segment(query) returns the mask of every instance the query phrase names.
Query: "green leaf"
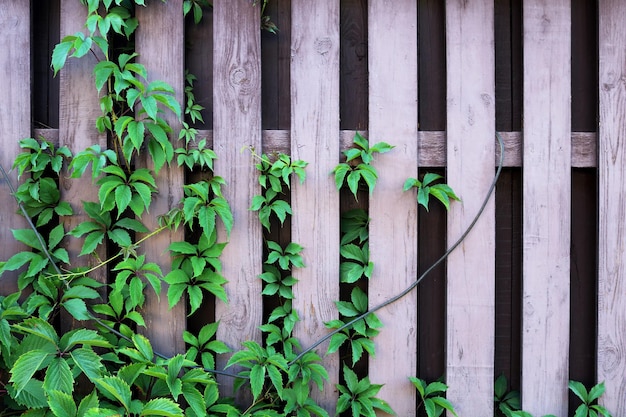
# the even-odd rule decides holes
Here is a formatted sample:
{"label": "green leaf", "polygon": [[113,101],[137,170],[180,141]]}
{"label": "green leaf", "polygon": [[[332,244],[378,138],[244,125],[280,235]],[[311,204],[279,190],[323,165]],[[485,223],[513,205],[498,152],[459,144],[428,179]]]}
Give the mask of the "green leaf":
{"label": "green leaf", "polygon": [[62,304],[66,311],[72,315],[75,319],[80,321],[87,320],[91,319],[91,316],[88,311],[84,300],[75,298],[64,301]]}
{"label": "green leaf", "polygon": [[152,347],[150,343],[149,339],[142,335],[134,334],[132,340],[134,344],[136,349],[140,352],[147,362],[153,361],[154,355]]}
{"label": "green leaf", "polygon": [[53,354],[43,350],[37,349],[25,353],[17,359],[11,370],[11,377],[9,381],[14,383],[15,391],[16,389],[15,396],[18,396],[32,378],[35,372],[47,365]]}
{"label": "green leaf", "polygon": [[52,389],[46,389],[48,393],[48,404],[51,410],[56,417],[75,417],[77,414],[77,408],[74,402],[73,397],[69,394],[60,390]]}
{"label": "green leaf", "polygon": [[58,72],[64,65],[66,61],[68,55],[73,46],[75,37],[73,36],[66,36],[62,41],[55,46],[53,51],[51,64],[54,70],[54,77]]}
{"label": "green leaf", "polygon": [[583,403],[587,403],[588,401],[588,394],[586,389],[582,383],[576,381],[570,380],[568,385],[570,390],[577,396],[580,398]]}
{"label": "green leaf", "polygon": [[101,357],[92,350],[88,348],[79,348],[71,351],[70,354],[75,363],[80,369],[90,380],[94,380],[100,377],[102,372],[104,371],[104,367],[101,363]]}
{"label": "green leaf", "polygon": [[263,387],[265,378],[266,370],[265,366],[257,364],[252,367],[250,374],[250,382],[252,394],[255,401],[259,398]]}
{"label": "green leaf", "polygon": [[327,351],[327,355],[335,352],[349,339],[347,335],[343,333],[340,332],[335,334],[331,337]]}
{"label": "green leaf", "polygon": [[131,394],[130,386],[124,381],[118,377],[112,376],[106,376],[104,377],[95,379],[94,382],[98,390],[109,399],[119,402],[126,410],[130,410]]}
{"label": "green leaf", "polygon": [[592,387],[590,391],[589,392],[588,398],[588,402],[592,402],[596,400],[601,396],[603,395],[605,391],[605,387],[604,382],[601,382]]}
{"label": "green leaf", "polygon": [[48,391],[52,389],[58,390],[64,393],[70,394],[73,390],[74,379],[67,361],[61,357],[55,357],[50,362],[46,371],[44,381],[43,388]]}

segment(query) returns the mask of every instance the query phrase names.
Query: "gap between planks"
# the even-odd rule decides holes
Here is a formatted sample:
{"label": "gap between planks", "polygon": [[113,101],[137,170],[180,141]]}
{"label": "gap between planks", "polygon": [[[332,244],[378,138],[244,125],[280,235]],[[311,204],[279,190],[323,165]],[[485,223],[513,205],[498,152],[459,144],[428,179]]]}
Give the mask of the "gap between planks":
{"label": "gap between planks", "polygon": [[[419,144],[419,159],[418,166],[423,167],[446,167],[446,136],[444,131],[420,131],[418,136]],[[597,132],[572,132],[572,149],[571,164],[572,168],[595,168],[597,164]],[[505,149],[504,167],[522,167],[522,132],[500,132],[504,143]],[[290,154],[290,135],[288,130],[266,130],[262,131],[263,151],[267,153],[280,152]],[[58,129],[34,129],[35,137],[43,137],[58,147]],[[342,130],[340,139],[342,149],[346,149],[352,146],[354,130]],[[212,130],[198,130],[198,138],[206,137],[208,146],[212,148]],[[495,138],[496,154],[494,164],[497,165],[500,156],[499,147]],[[392,139],[380,139],[386,141],[393,145]],[[367,137],[367,131],[359,131],[363,134]]]}

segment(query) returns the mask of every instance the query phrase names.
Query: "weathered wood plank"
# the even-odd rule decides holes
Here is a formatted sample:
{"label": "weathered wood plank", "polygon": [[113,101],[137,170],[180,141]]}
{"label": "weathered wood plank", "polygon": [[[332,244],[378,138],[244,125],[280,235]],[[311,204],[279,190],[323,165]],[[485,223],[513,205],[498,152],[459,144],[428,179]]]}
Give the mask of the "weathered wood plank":
{"label": "weathered wood plank", "polygon": [[[339,161],[340,144],[339,139],[339,1],[312,2],[308,0],[293,0],[292,5],[291,117],[291,154],[294,158],[308,161],[307,178],[304,184],[295,183],[292,187],[292,203],[294,216],[292,220],[292,240],[304,247],[303,256],[306,267],[293,271],[293,276],[300,281],[294,288],[295,299],[293,305],[301,320],[296,326],[294,333],[306,347],[327,333],[324,322],[337,318],[337,311],[333,302],[339,299],[339,195],[336,191],[333,178],[329,174]],[[338,382],[340,364],[337,353],[324,357],[324,364],[330,376],[321,393],[314,389],[312,394],[328,412],[334,412],[337,395],[334,385]],[[317,350],[322,356],[328,344],[324,344]]]}
{"label": "weathered wood plank", "polygon": [[[384,140],[396,146],[391,152],[378,156],[375,165],[379,173],[378,183],[370,199],[370,257],[376,267],[369,283],[369,306],[373,307],[401,292],[417,278],[417,205],[415,193],[401,191],[406,178],[417,178],[418,144],[417,119],[418,115],[417,26],[417,2],[408,0],[397,3],[394,8],[383,2],[370,2],[368,10],[369,84],[369,144]],[[407,377],[415,376],[417,359],[417,295],[413,292],[377,313],[384,325],[381,334],[375,338],[376,356],[369,359],[369,378],[374,383],[385,383],[378,397],[387,401],[399,416],[415,416],[416,390]]]}
{"label": "weathered wood plank", "polygon": [[[483,202],[493,178],[495,121],[494,36],[494,3],[450,0],[446,2],[447,80],[447,139],[448,182],[464,201],[452,205],[448,219],[448,243],[455,242],[472,221]],[[448,289],[447,294],[447,363],[446,382],[450,387],[448,395],[460,415],[475,416],[493,414],[495,281],[495,200],[492,195],[487,206],[472,232],[448,259],[447,266]]]}
{"label": "weathered wood plank", "polygon": [[626,271],[626,247],[624,243],[626,239],[626,191],[624,187],[626,180],[626,88],[622,75],[626,72],[626,32],[623,25],[626,20],[626,3],[619,0],[600,0],[599,6],[599,128],[598,175],[599,179],[598,202],[599,223],[598,228],[598,347],[597,380],[606,382],[606,391],[600,402],[615,415],[626,415],[626,299],[625,295]]}
{"label": "weathered wood plank", "polygon": [[540,0],[529,1],[523,4],[524,36],[524,119],[523,144],[524,174],[523,187],[523,228],[522,383],[521,389],[523,409],[534,415],[552,414],[568,415],[567,395],[569,356],[570,263],[571,191],[571,121],[570,90],[571,76],[570,59],[571,33],[570,0],[556,0],[548,3]]}
{"label": "weathered wood plank", "polygon": [[[418,142],[419,156],[418,165],[422,167],[446,167],[446,133],[439,131],[418,131]],[[571,167],[576,168],[593,168],[597,166],[597,136],[595,132],[572,132],[571,140],[572,144]],[[503,163],[503,167],[522,167],[522,142],[521,132],[499,132],[503,140],[505,155]],[[286,130],[262,130],[263,152],[269,153],[276,152],[290,153],[290,132]],[[346,149],[352,146],[354,130],[342,130],[340,134],[340,143],[341,149]],[[58,129],[35,129],[35,135],[42,135],[53,143],[58,145]],[[198,130],[198,138],[206,138],[208,147],[212,146],[213,136],[213,130]],[[495,153],[494,166],[498,165],[500,152],[498,142],[494,140]],[[366,131],[358,131],[367,138],[369,133]]]}
{"label": "weathered wood plank", "polygon": [[[3,145],[0,154],[0,165],[8,173],[12,187],[18,187],[17,171],[9,172],[17,155],[21,151],[18,140],[31,136],[31,95],[30,20],[30,1],[3,2],[0,6],[0,51],[0,68],[3,68],[4,76],[0,77],[0,89],[3,93],[4,101],[3,106],[4,110],[0,112],[0,129],[3,133]],[[14,240],[11,230],[29,227],[24,218],[18,214],[18,208],[9,186],[4,178],[0,176],[0,243],[0,260],[5,261],[16,253],[25,250],[26,246]],[[17,291],[17,272],[6,272],[0,279],[0,295],[6,295]]]}
{"label": "weathered wood plank", "polygon": [[[57,74],[60,78],[59,105],[59,146],[67,146],[74,155],[97,143],[104,150],[107,145],[106,134],[100,134],[95,127],[95,121],[100,114],[99,95],[96,89],[92,72],[97,60],[91,53],[79,59],[69,57],[64,68]],[[62,200],[69,201],[75,214],[62,219],[67,232],[89,219],[83,208],[83,201],[98,202],[97,187],[92,184],[91,173],[87,172],[82,178],[71,179],[67,173],[60,176],[59,180]],[[87,15],[87,7],[72,0],[62,0],[60,7],[60,28],[61,38],[79,31],[83,31]],[[101,245],[96,252],[97,258],[91,255],[79,257],[84,239],[66,236],[63,243],[69,254],[72,267],[87,266],[91,267],[107,257],[106,244]],[[73,327],[80,326],[70,315],[62,315],[61,326],[66,331]],[[89,275],[104,284],[107,279],[107,268],[99,268]],[[106,298],[106,291],[103,287],[101,295]]]}
{"label": "weathered wood plank", "polygon": [[[260,343],[261,335],[258,328],[262,323],[261,281],[257,276],[262,273],[263,253],[263,236],[256,212],[248,210],[253,196],[261,193],[252,159],[248,152],[240,152],[243,146],[252,146],[257,150],[261,149],[261,61],[259,21],[260,17],[259,7],[253,7],[248,0],[222,1],[214,3],[214,94],[214,149],[219,158],[215,165],[216,174],[222,176],[227,184],[224,190],[224,197],[229,201],[234,217],[234,227],[229,239],[224,231],[220,230],[220,241],[230,241],[222,254],[223,274],[229,282],[226,286],[229,302],[229,306],[218,301],[216,305],[216,317],[220,322],[218,337],[234,349],[239,349],[243,341],[252,339]],[[232,395],[232,380],[224,380],[221,387],[225,393]],[[224,367],[228,358],[223,357],[218,360],[218,367]]]}
{"label": "weathered wood plank", "polygon": [[[183,104],[184,80],[184,24],[182,0],[171,0],[166,3],[154,2],[147,7],[138,7],[136,13],[140,24],[136,33],[136,50],[139,54],[138,61],[146,67],[151,81],[160,80],[167,82],[175,89],[178,102]],[[145,306],[143,312],[146,324],[145,334],[150,338],[155,350],[167,355],[171,355],[184,351],[184,344],[182,337],[186,322],[186,309],[184,301],[169,310],[165,285],[159,300],[151,290],[147,291]],[[141,219],[148,229],[155,230],[158,226],[158,216],[166,213],[183,198],[184,171],[175,164],[170,167],[163,167],[156,178],[159,193],[154,196],[150,209]],[[166,275],[171,269],[171,259],[167,249],[172,242],[184,240],[184,231],[182,227],[175,231],[167,231],[145,241],[142,250],[148,260],[157,263]],[[169,138],[173,141],[177,140],[181,122],[169,111],[162,116],[174,129]],[[145,157],[137,163],[150,169],[154,168],[152,161]]]}

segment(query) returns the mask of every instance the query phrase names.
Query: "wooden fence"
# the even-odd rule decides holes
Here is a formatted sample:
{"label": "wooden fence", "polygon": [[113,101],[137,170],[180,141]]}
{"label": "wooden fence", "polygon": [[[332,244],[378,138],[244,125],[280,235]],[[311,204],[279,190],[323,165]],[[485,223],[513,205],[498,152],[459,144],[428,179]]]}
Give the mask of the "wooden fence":
{"label": "wooden fence", "polygon": [[[523,408],[535,415],[568,416],[567,379],[607,383],[602,403],[617,416],[626,415],[626,195],[626,3],[621,0],[502,0],[490,1],[462,0],[271,0],[267,11],[280,29],[277,35],[259,32],[259,7],[252,7],[249,0],[217,0],[198,26],[183,18],[181,0],[170,0],[139,9],[135,51],[152,76],[174,85],[182,102],[185,68],[198,76],[196,96],[205,108],[201,133],[210,139],[219,157],[215,169],[228,182],[226,196],[234,209],[235,225],[222,259],[230,303],[205,306],[188,320],[183,306],[168,311],[166,297],[148,299],[145,310],[148,333],[162,352],[170,354],[184,349],[181,332],[207,321],[221,319],[219,338],[235,348],[246,339],[260,340],[263,309],[261,298],[262,232],[255,213],[247,210],[252,195],[259,193],[249,155],[239,152],[243,146],[282,151],[309,162],[306,183],[293,186],[291,198],[295,216],[284,233],[303,246],[306,268],[297,270],[294,307],[302,318],[295,331],[305,347],[328,332],[321,323],[338,317],[333,301],[339,299],[339,211],[353,204],[335,191],[331,172],[357,128],[373,141],[385,140],[397,148],[375,160],[381,178],[369,202],[371,256],[376,268],[368,289],[371,306],[384,301],[411,284],[470,224],[487,194],[499,154],[494,138],[498,130],[505,141],[504,172],[477,225],[456,251],[414,291],[378,314],[385,326],[376,341],[377,356],[369,360],[367,372],[372,382],[386,384],[380,394],[402,417],[416,414],[416,394],[406,377],[415,375],[432,380],[443,375],[450,388],[448,395],[461,417],[493,416],[493,380],[502,372],[522,394]],[[10,166],[19,150],[18,139],[40,134],[76,152],[95,143],[107,144],[93,124],[100,110],[91,72],[94,57],[70,61],[57,80],[50,76],[50,51],[60,37],[80,30],[86,12],[77,0],[17,0],[0,2],[1,165]],[[462,199],[447,212],[418,210],[414,195],[401,192],[404,180],[426,170],[441,172]],[[173,166],[159,174],[160,193],[145,222],[149,227],[181,197],[185,171]],[[9,229],[24,225],[4,182],[0,182],[0,260],[22,249],[13,242]],[[324,358],[331,377],[319,399],[333,410],[341,363],[336,354]],[[63,179],[63,197],[79,210],[79,201],[92,199],[81,180]],[[183,238],[172,234],[152,241],[142,249],[168,271],[169,258],[163,253],[170,241]],[[16,289],[14,278],[7,274],[0,281],[2,295]],[[79,243],[68,240],[66,245],[78,263]],[[84,212],[71,221],[82,222]]]}

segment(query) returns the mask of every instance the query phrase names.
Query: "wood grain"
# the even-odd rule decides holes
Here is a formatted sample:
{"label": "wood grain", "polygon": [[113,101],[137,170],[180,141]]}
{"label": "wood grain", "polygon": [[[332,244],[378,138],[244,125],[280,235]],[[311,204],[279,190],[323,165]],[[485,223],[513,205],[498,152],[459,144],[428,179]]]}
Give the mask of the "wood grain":
{"label": "wood grain", "polygon": [[[258,275],[262,273],[263,253],[263,236],[257,213],[248,209],[253,196],[261,193],[253,160],[249,152],[241,152],[242,147],[250,146],[261,150],[261,61],[259,21],[260,17],[259,7],[253,7],[248,0],[214,2],[214,37],[215,41],[214,60],[214,128],[213,147],[219,158],[215,165],[215,172],[224,178],[227,184],[223,194],[232,208],[234,219],[234,227],[229,238],[221,228],[219,233],[220,241],[229,241],[221,257],[223,265],[223,274],[229,282],[226,287],[230,304],[216,303],[216,318],[221,322],[217,337],[236,350],[241,349],[241,343],[246,340],[262,341],[258,328],[262,323],[262,285]],[[221,381],[222,392],[232,396],[232,379]],[[219,357],[218,368],[225,366],[227,357]],[[239,401],[244,401],[244,397],[239,395]]]}
{"label": "wood grain", "polygon": [[[449,0],[446,5],[447,85],[447,141],[448,183],[463,199],[462,203],[452,204],[448,219],[448,245],[456,241],[474,218],[486,195],[494,175],[495,97],[494,7],[493,3]],[[473,230],[447,261],[448,288],[447,293],[447,363],[446,382],[449,387],[447,398],[452,401],[459,415],[470,416],[493,415],[494,325],[484,323],[494,323],[495,309],[495,201],[492,195],[485,210]]]}
{"label": "wood grain", "polygon": [[570,59],[571,31],[570,0],[544,1],[525,1],[523,6],[524,34],[524,120],[523,143],[524,174],[523,185],[523,219],[522,386],[522,408],[534,415],[541,414],[568,415],[567,395],[569,356],[569,343],[571,208],[571,95],[570,90],[571,76]]}
{"label": "wood grain", "polygon": [[[379,174],[377,185],[370,199],[370,257],[376,267],[369,283],[369,306],[373,307],[401,292],[417,278],[417,204],[415,192],[400,192],[407,178],[418,178],[418,143],[417,120],[418,115],[417,42],[417,5],[415,1],[406,0],[396,4],[403,7],[391,7],[383,2],[370,2],[368,12],[369,39],[369,145],[383,140],[397,147],[388,153],[376,157],[375,164]],[[399,416],[415,416],[416,389],[407,378],[415,375],[417,364],[417,295],[413,292],[402,299],[376,313],[384,325],[381,333],[375,338],[376,356],[369,359],[369,377],[372,383],[385,383],[378,396],[387,401]]]}
{"label": "wood grain", "polygon": [[[136,11],[139,25],[136,35],[136,50],[139,55],[138,61],[145,66],[150,77],[149,81],[161,80],[170,84],[176,90],[176,99],[183,104],[184,78],[184,25],[182,0],[171,0],[166,3],[154,2],[148,7],[138,7]],[[170,356],[184,351],[184,343],[181,336],[186,326],[186,310],[184,300],[169,310],[165,286],[159,299],[152,291],[146,291],[146,303],[143,311],[146,324],[145,333],[150,339],[156,351]],[[162,168],[156,178],[159,193],[154,196],[149,212],[142,217],[142,222],[151,230],[158,228],[158,216],[164,214],[177,205],[183,196],[184,170],[173,164]],[[156,262],[166,275],[171,269],[171,258],[167,249],[172,242],[184,240],[184,229],[180,228],[176,231],[166,231],[144,242],[142,250],[149,262]],[[174,128],[170,136],[171,141],[177,141],[180,122],[169,110],[162,117]],[[153,162],[144,155],[137,164],[153,170]]]}
{"label": "wood grain", "polygon": [[[0,68],[3,68],[4,76],[0,77],[0,89],[3,93],[4,100],[3,109],[0,113],[0,129],[3,133],[3,145],[0,154],[0,165],[9,175],[9,180],[13,188],[18,187],[17,171],[10,171],[16,157],[21,151],[18,141],[31,136],[31,107],[30,98],[31,94],[30,17],[30,2],[21,0],[12,2],[3,2],[0,6],[0,51]],[[16,241],[13,237],[11,230],[29,227],[24,218],[18,214],[18,207],[11,193],[11,188],[4,178],[0,176],[0,243],[0,261],[5,261],[16,253],[26,249],[26,246]],[[5,272],[0,279],[0,295],[6,295],[17,291],[17,279],[19,270],[15,272]]]}
{"label": "wood grain", "polygon": [[[59,106],[59,146],[67,146],[74,155],[95,144],[99,144],[102,149],[106,149],[107,143],[106,134],[100,134],[95,127],[95,121],[100,114],[99,97],[92,74],[93,68],[97,61],[93,54],[88,54],[81,58],[68,58],[64,68],[56,75],[60,77]],[[91,173],[89,170],[82,178],[70,179],[68,172],[60,175],[59,182],[62,200],[69,202],[75,214],[62,219],[67,233],[90,218],[83,210],[83,202],[98,202],[98,188],[92,182]],[[84,23],[87,17],[87,10],[85,6],[72,0],[62,0],[60,4],[60,25],[61,37],[84,30]],[[90,255],[79,257],[84,239],[65,236],[63,243],[69,254],[72,268],[83,266],[91,267],[107,257],[106,243],[99,247],[95,257]],[[79,326],[69,314],[63,314],[61,318],[61,327],[66,331]],[[107,268],[99,268],[89,275],[104,284],[107,280]],[[106,301],[106,289],[102,287],[100,294]]]}
{"label": "wood grain", "polygon": [[[339,194],[336,190],[331,172],[339,161],[340,144],[339,137],[339,0],[312,2],[308,0],[293,0],[292,5],[291,112],[291,154],[294,159],[302,159],[309,162],[305,184],[293,183],[292,188],[292,240],[304,247],[303,256],[306,267],[293,271],[293,276],[300,281],[294,288],[295,299],[293,305],[301,320],[296,326],[294,333],[306,347],[328,332],[322,324],[339,316],[333,302],[339,299]],[[337,396],[334,386],[338,381],[340,365],[338,355],[334,354],[324,357],[324,364],[330,377],[321,393],[316,389],[312,390],[313,397],[329,412],[334,412]],[[320,356],[324,355],[328,344],[323,344],[317,350]]]}
{"label": "wood grain", "polygon": [[626,304],[625,291],[626,267],[624,261],[626,257],[626,192],[624,188],[626,181],[626,146],[626,87],[623,77],[626,67],[626,32],[623,25],[626,20],[626,3],[619,0],[600,0],[599,5],[599,86],[598,201],[599,222],[598,227],[598,337],[597,381],[605,381],[606,391],[600,402],[616,416],[626,414]]}

